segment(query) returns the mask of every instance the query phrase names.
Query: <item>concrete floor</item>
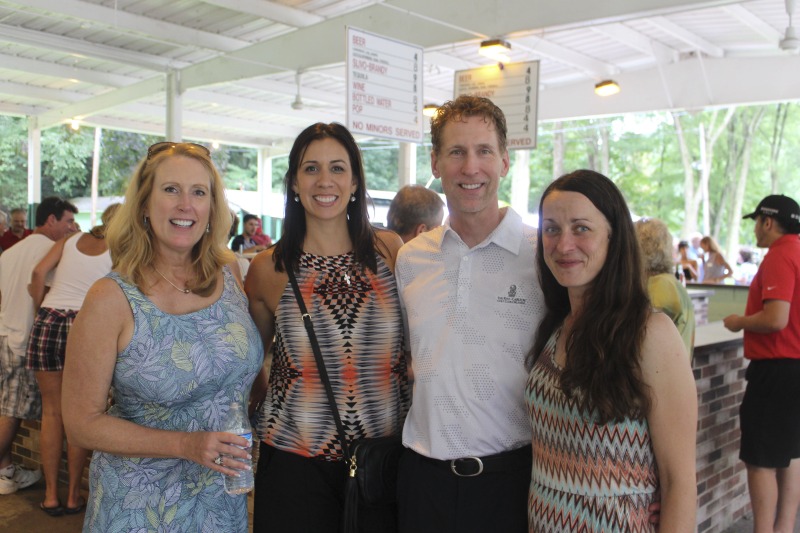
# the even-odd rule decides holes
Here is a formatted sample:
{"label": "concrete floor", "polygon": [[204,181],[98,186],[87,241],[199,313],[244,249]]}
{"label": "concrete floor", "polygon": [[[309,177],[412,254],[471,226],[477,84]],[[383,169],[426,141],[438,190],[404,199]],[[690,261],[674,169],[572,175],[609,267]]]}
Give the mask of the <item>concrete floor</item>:
{"label": "concrete floor", "polygon": [[[40,480],[37,484],[11,495],[0,496],[0,531],[7,533],[81,533],[84,515],[63,515],[59,517],[51,517],[42,512],[38,507],[44,496],[44,481]],[[752,521],[749,516],[740,520],[723,533],[752,533]],[[800,533],[800,516],[795,527],[795,533]],[[252,513],[252,498],[249,498],[249,508]],[[62,499],[67,495],[63,494]]]}
{"label": "concrete floor", "polygon": [[[19,491],[11,495],[0,495],[0,531],[11,533],[81,533],[84,514],[70,515],[63,515],[59,517],[51,517],[39,509],[39,504],[44,498],[44,479],[30,487]],[[62,502],[66,500],[66,487],[61,496]]]}
{"label": "concrete floor", "polygon": [[[51,517],[39,509],[39,504],[44,498],[44,479],[30,487],[19,491],[11,495],[0,495],[0,532],[5,533],[81,533],[84,517],[84,512],[77,515],[64,515],[57,517]],[[248,510],[252,522],[252,496],[248,500]],[[66,500],[66,487],[61,493],[62,502]],[[88,498],[88,493],[83,495]]]}

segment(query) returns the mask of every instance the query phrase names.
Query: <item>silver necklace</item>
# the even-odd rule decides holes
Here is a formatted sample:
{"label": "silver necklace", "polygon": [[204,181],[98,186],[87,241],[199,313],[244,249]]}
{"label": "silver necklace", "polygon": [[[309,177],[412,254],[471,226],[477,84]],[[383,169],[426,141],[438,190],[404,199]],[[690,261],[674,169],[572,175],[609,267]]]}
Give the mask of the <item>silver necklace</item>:
{"label": "silver necklace", "polygon": [[184,294],[188,294],[192,291],[191,290],[187,288],[182,289],[176,285],[171,281],[162,273],[154,266],[153,265],[153,269],[166,281],[177,290],[183,293]]}

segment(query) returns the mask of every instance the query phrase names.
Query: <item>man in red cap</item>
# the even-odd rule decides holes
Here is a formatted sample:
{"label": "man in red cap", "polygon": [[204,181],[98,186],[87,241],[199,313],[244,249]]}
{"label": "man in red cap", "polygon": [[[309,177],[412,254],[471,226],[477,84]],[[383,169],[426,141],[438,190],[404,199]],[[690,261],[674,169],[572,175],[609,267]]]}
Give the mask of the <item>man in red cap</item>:
{"label": "man in red cap", "polygon": [[741,438],[740,458],[746,465],[755,532],[793,531],[800,498],[800,395],[797,391],[800,386],[800,237],[800,208],[795,200],[783,195],[769,195],[761,201],[754,212],[743,217],[755,219],[755,233],[758,246],[769,250],[751,283],[744,317],[736,314],[724,318],[724,326],[732,331],[744,330],[744,355],[750,361],[746,374],[747,385],[740,411]]}

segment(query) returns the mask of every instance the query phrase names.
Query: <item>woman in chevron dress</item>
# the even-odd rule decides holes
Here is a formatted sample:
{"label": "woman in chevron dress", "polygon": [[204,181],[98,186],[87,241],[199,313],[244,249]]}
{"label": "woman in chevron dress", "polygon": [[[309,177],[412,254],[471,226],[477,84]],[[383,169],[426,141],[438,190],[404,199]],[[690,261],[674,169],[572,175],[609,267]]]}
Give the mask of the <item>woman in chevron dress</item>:
{"label": "woman in chevron dress", "polygon": [[527,360],[530,374],[526,391],[532,426],[533,465],[529,501],[529,527],[531,532],[655,532],[648,507],[660,501],[659,531],[694,532],[696,503],[695,450],[697,407],[694,380],[682,340],[669,317],[650,308],[642,274],[641,260],[633,224],[622,194],[607,177],[592,171],[580,170],[559,178],[548,186],[541,199],[537,265],[548,310],[537,331],[537,341]]}

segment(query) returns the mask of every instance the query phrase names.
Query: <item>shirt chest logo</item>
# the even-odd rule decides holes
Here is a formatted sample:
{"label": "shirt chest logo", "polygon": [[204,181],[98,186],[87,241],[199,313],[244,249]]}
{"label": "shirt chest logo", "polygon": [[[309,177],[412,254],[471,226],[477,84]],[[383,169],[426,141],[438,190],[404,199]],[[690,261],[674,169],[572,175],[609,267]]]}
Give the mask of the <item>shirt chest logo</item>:
{"label": "shirt chest logo", "polygon": [[515,284],[510,285],[506,294],[497,297],[497,302],[505,304],[515,304],[522,305],[526,304],[527,298],[517,297],[518,288]]}

